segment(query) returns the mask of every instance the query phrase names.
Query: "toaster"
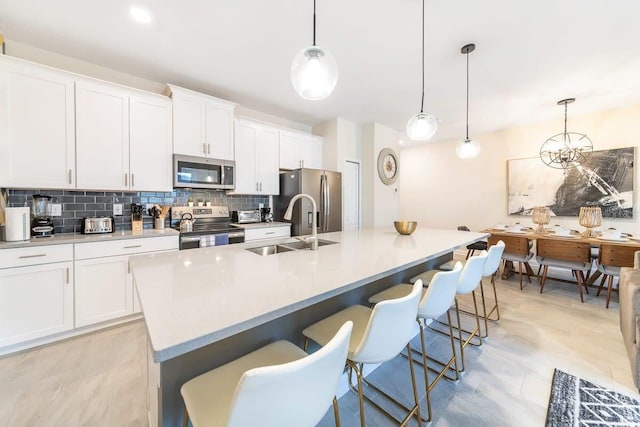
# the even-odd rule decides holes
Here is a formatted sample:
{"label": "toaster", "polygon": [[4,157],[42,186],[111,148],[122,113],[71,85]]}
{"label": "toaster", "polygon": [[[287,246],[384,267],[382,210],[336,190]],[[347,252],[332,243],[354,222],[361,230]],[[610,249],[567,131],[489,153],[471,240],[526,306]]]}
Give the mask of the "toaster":
{"label": "toaster", "polygon": [[238,211],[232,211],[232,217],[231,222],[240,224],[247,223],[256,223],[261,222],[261,216],[259,210],[242,210]]}
{"label": "toaster", "polygon": [[81,230],[81,234],[90,234],[111,233],[115,231],[115,222],[113,217],[85,217],[82,219]]}

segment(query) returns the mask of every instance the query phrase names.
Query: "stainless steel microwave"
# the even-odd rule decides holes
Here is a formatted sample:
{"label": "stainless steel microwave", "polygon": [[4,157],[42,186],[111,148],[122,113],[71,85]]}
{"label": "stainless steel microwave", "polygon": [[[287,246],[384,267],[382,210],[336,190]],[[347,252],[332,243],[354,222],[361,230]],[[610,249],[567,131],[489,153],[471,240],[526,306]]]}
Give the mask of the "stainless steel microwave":
{"label": "stainless steel microwave", "polygon": [[173,155],[173,169],[174,173],[173,188],[180,188],[226,189],[234,189],[235,185],[235,161],[180,155]]}

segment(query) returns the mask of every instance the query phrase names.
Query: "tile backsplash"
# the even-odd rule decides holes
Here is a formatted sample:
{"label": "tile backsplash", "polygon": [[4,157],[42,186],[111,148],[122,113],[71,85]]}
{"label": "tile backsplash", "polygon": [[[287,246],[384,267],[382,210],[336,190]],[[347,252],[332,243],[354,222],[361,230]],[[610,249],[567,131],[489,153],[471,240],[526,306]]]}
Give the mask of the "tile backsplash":
{"label": "tile backsplash", "polygon": [[[269,196],[239,195],[228,195],[222,191],[190,190],[175,190],[171,192],[114,192],[23,189],[9,189],[8,206],[32,206],[32,195],[39,194],[52,196],[52,203],[62,203],[62,216],[53,218],[56,233],[67,233],[80,232],[81,221],[83,217],[102,216],[113,216],[113,204],[123,204],[123,216],[114,216],[117,229],[129,230],[131,226],[130,204],[135,203],[144,205],[149,204],[169,205],[171,206],[186,205],[190,197],[194,202],[201,201],[211,201],[212,205],[227,205],[230,211],[257,209],[261,203],[268,207],[269,201]],[[143,219],[143,228],[153,228],[153,218],[146,214]],[[168,215],[165,226],[170,226],[170,219]]]}

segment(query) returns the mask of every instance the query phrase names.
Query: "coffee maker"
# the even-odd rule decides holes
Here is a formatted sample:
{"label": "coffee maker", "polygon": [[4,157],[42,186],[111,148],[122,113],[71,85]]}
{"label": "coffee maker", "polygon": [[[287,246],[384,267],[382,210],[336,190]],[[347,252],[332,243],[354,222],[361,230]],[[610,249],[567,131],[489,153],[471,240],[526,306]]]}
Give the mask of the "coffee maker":
{"label": "coffee maker", "polygon": [[33,217],[31,225],[31,235],[37,237],[49,237],[54,234],[54,226],[52,217],[50,215],[49,205],[52,198],[51,196],[41,195],[33,195],[32,198],[33,199],[32,206]]}
{"label": "coffee maker", "polygon": [[273,220],[273,216],[271,212],[271,208],[269,207],[262,207],[264,208],[260,208],[261,221],[264,222],[272,222]]}

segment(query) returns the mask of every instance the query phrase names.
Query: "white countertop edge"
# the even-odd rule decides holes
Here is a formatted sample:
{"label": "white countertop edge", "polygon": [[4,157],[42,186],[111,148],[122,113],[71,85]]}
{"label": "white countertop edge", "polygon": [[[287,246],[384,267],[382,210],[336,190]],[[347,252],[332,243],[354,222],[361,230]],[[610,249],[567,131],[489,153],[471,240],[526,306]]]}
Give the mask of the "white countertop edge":
{"label": "white countertop edge", "polygon": [[66,233],[58,234],[48,237],[31,238],[30,240],[10,242],[4,241],[0,241],[0,250],[5,249],[22,248],[44,246],[80,243],[100,242],[131,239],[170,236],[178,236],[179,232],[171,228],[163,229],[146,229],[141,232],[134,232],[130,230],[117,230],[113,233],[95,234]]}
{"label": "white countertop edge", "polygon": [[[317,303],[352,290],[367,284],[449,253],[456,248],[448,248],[431,255],[354,282],[332,290],[275,310],[262,315],[228,327],[167,348],[157,349],[153,343],[152,334],[148,333],[155,363],[160,363],[203,347],[258,326],[305,308]],[[473,233],[477,235],[481,234],[481,237],[472,239],[459,246],[464,246],[490,236],[489,233]]]}

